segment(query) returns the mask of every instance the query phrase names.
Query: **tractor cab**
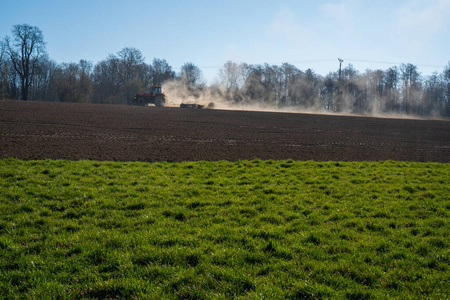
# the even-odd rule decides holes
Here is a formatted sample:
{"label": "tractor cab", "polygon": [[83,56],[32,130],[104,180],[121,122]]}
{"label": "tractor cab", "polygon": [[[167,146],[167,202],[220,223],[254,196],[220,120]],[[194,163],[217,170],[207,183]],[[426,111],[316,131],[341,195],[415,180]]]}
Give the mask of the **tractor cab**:
{"label": "tractor cab", "polygon": [[160,86],[152,86],[152,94],[154,95],[163,93],[162,92],[162,87]]}

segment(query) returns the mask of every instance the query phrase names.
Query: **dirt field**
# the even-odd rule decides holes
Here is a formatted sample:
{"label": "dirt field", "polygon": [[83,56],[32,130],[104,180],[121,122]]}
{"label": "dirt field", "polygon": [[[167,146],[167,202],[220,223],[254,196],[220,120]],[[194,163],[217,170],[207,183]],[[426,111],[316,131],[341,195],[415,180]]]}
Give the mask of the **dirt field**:
{"label": "dirt field", "polygon": [[0,101],[0,158],[13,157],[23,159],[49,159],[135,161],[173,161],[263,159],[285,159],[327,161],[368,161],[391,160],[429,162],[450,162],[450,121],[375,118],[363,117],[284,113],[188,109],[63,103],[11,101]]}

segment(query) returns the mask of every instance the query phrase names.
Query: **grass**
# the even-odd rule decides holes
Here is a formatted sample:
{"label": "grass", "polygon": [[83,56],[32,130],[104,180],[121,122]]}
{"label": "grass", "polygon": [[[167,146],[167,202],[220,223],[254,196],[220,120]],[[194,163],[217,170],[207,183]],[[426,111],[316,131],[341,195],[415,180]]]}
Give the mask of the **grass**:
{"label": "grass", "polygon": [[85,299],[119,298],[124,299],[227,299],[304,299],[327,298],[367,299],[376,298],[449,298],[449,251],[450,165],[434,163],[382,162],[322,162],[266,161],[155,163],[132,163],[81,161],[26,161],[6,159],[0,161],[0,298],[9,299]]}

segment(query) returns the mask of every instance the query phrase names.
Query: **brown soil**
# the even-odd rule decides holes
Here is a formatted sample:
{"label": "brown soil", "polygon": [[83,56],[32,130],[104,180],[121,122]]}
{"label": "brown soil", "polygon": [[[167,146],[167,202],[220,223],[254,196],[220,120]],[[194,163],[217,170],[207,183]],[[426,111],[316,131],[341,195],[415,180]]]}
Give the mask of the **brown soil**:
{"label": "brown soil", "polygon": [[329,161],[370,161],[389,160],[450,163],[450,122],[443,120],[396,119],[291,113],[233,111],[103,105],[13,101],[0,101],[0,158],[14,157],[21,159],[49,159],[135,161],[173,161],[220,160],[283,159]]}

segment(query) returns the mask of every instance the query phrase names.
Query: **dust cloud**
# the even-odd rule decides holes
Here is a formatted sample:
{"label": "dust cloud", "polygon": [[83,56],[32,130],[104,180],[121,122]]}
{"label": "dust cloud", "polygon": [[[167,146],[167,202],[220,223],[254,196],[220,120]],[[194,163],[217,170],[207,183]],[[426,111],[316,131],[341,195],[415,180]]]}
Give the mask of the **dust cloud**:
{"label": "dust cloud", "polygon": [[[163,84],[163,90],[166,97],[166,107],[180,107],[181,104],[193,104],[202,105],[206,107],[212,103],[214,108],[214,109],[229,110],[255,111],[278,112],[315,113],[326,112],[319,109],[303,109],[291,107],[289,108],[279,108],[272,104],[262,102],[258,102],[253,99],[238,92],[227,91],[222,85],[216,85],[195,89],[190,89],[184,85],[181,81],[173,80],[167,81]],[[239,98],[239,102],[235,100]]]}
{"label": "dust cloud", "polygon": [[[195,104],[207,107],[213,103],[213,109],[248,111],[274,112],[293,113],[316,114],[347,116],[362,116],[379,118],[412,119],[443,119],[436,116],[420,116],[387,111],[387,107],[391,101],[392,95],[381,97],[373,97],[371,102],[361,104],[361,108],[356,107],[360,101],[351,92],[343,92],[342,97],[342,106],[339,112],[332,106],[327,106],[326,99],[321,98],[316,95],[304,98],[302,102],[308,105],[293,105],[280,107],[279,103],[275,101],[270,102],[250,97],[246,95],[245,90],[229,91],[224,86],[217,84],[193,89],[188,87],[181,80],[170,80],[163,83],[163,90],[166,96],[166,107],[180,107],[181,104]],[[358,90],[363,90],[367,88],[367,82],[354,80],[352,83]],[[408,104],[417,106],[419,103],[412,101]],[[421,99],[418,97],[411,97],[411,99]]]}

